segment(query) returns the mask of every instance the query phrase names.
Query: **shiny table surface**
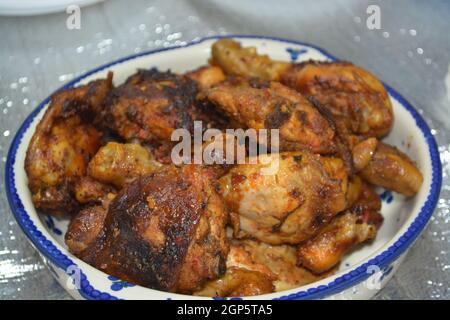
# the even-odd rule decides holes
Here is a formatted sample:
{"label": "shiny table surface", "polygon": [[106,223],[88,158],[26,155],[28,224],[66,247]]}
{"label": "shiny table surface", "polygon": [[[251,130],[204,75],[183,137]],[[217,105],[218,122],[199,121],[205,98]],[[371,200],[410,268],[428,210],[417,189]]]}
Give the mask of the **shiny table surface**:
{"label": "shiny table surface", "polygon": [[[316,1],[312,3],[305,1],[219,1],[188,0],[184,1],[130,1],[108,0],[99,4],[81,9],[81,29],[67,29],[66,22],[68,16],[65,12],[31,17],[0,17],[0,160],[2,178],[0,188],[0,299],[71,299],[52,277],[16,223],[11,213],[4,190],[4,168],[10,142],[23,120],[45,97],[70,79],[96,66],[127,55],[166,46],[181,44],[206,36],[220,34],[250,34],[282,37],[311,43],[326,49],[338,57],[349,60],[370,70],[399,92],[421,111],[431,128],[439,145],[444,175],[441,197],[431,222],[411,250],[397,273],[384,289],[379,292],[374,299],[450,299],[450,267],[450,79],[450,1]],[[367,7],[372,4],[379,5],[381,30],[370,30],[367,26]]]}

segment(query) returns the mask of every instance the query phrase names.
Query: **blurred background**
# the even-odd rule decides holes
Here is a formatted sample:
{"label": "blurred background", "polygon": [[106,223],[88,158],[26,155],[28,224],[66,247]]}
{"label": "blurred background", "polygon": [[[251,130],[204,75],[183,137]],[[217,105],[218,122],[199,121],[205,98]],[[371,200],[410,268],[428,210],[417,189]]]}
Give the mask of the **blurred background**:
{"label": "blurred background", "polygon": [[[412,249],[394,277],[374,299],[450,299],[450,120],[450,2],[445,0],[419,1],[353,1],[258,1],[240,0],[226,1],[216,0],[154,1],[134,0],[77,1],[81,8],[78,22],[71,18],[77,9],[70,6],[75,0],[31,1],[0,0],[0,170],[0,299],[70,299],[43,264],[14,220],[6,200],[3,174],[9,145],[22,121],[45,97],[68,81],[92,68],[124,56],[163,47],[182,45],[205,36],[232,34],[249,34],[275,36],[312,43],[325,49],[339,58],[349,60],[371,71],[409,100],[424,116],[439,144],[444,176],[441,198],[429,225]],[[380,29],[371,29],[367,22],[370,15],[367,11],[370,5],[378,5],[380,12]]]}

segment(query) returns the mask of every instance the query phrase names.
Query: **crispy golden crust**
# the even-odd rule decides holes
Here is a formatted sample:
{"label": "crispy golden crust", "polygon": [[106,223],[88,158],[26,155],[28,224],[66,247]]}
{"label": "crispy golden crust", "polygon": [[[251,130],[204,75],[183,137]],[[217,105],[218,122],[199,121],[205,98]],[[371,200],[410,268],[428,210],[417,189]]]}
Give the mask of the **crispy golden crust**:
{"label": "crispy golden crust", "polygon": [[51,103],[42,119],[38,125],[28,148],[25,163],[25,168],[28,178],[33,201],[36,207],[50,213],[59,215],[76,212],[78,205],[74,198],[73,192],[73,185],[75,181],[86,174],[87,164],[99,147],[102,134],[95,125],[99,120],[104,101],[111,87],[112,75],[106,80],[97,80],[86,85],[56,93],[52,98]]}
{"label": "crispy golden crust", "polygon": [[209,173],[196,166],[185,166],[180,169],[168,167],[158,172],[138,179],[126,188],[111,202],[104,227],[96,240],[81,256],[83,260],[108,273],[134,283],[157,289],[175,292],[191,292],[199,288],[207,280],[220,276],[225,270],[225,260],[228,249],[225,231],[225,224],[227,220],[227,213],[220,198],[211,186]]}

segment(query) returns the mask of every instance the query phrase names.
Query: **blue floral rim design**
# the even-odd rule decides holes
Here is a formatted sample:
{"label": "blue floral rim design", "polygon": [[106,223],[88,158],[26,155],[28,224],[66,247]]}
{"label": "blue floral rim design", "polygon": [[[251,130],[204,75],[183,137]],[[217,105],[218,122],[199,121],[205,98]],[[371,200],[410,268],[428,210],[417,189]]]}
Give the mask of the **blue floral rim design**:
{"label": "blue floral rim design", "polygon": [[[439,154],[436,142],[426,122],[407,100],[390,87],[385,84],[389,94],[393,97],[413,116],[427,143],[432,165],[432,177],[431,186],[426,200],[418,215],[405,232],[394,244],[372,259],[326,284],[314,287],[288,295],[280,295],[277,299],[320,299],[342,291],[368,278],[371,274],[367,272],[367,267],[375,265],[382,269],[386,268],[408,248],[423,230],[430,218],[438,201],[442,182],[442,172]],[[27,117],[15,136],[10,147],[5,168],[5,180],[6,192],[11,209],[19,225],[33,244],[44,256],[61,269],[66,270],[70,266],[77,266],[74,262],[61,251],[37,229],[25,209],[16,189],[14,169],[17,151],[24,134],[38,113],[49,103],[51,96],[49,96]],[[203,38],[183,46],[169,47],[128,56],[96,68],[74,79],[63,86],[57,91],[72,87],[86,77],[115,65],[144,56],[166,51],[193,46],[209,40],[227,37],[267,40],[281,42],[290,45],[300,45],[315,49],[332,61],[340,60],[321,48],[303,42],[274,37],[249,35],[227,35],[225,36],[215,36]],[[79,294],[86,299],[98,299],[117,300],[118,298],[108,293],[100,291],[92,287],[82,270]]]}

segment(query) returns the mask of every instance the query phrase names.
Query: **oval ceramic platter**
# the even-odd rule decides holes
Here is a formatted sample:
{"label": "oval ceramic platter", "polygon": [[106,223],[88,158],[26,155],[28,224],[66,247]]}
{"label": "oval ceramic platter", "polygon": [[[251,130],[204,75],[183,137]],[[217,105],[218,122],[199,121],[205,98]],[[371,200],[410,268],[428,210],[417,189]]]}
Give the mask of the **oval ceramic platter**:
{"label": "oval ceramic platter", "polygon": [[[441,180],[441,170],[439,156],[434,138],[425,122],[419,114],[408,102],[392,89],[387,87],[394,108],[395,122],[393,129],[385,139],[388,143],[397,146],[415,160],[424,176],[423,186],[415,197],[408,199],[398,194],[383,190],[378,190],[383,200],[382,213],[385,219],[374,242],[361,247],[347,256],[341,263],[336,274],[312,284],[286,291],[248,298],[277,299],[313,299],[317,298],[340,299],[357,299],[370,298],[383,287],[396,270],[410,246],[424,228],[433,212],[439,195]],[[159,291],[133,285],[110,276],[88,265],[69,253],[64,242],[64,236],[69,220],[59,219],[37,213],[32,203],[24,167],[25,153],[36,126],[43,115],[49,101],[47,97],[25,121],[14,138],[8,157],[6,167],[6,189],[11,208],[19,224],[34,246],[41,254],[46,264],[62,286],[75,298],[94,299],[164,299],[195,298],[190,296]],[[171,47],[127,57],[99,67],[75,79],[62,88],[66,88],[83,84],[95,79],[105,77],[108,71],[114,71],[114,81],[117,86],[138,69],[156,67],[162,70],[170,69],[175,72],[184,72],[206,64],[210,56],[211,45],[217,37],[203,39],[182,47]],[[337,59],[320,48],[300,42],[266,37],[246,36],[231,36],[242,42],[243,46],[255,46],[260,53],[264,53],[275,59],[298,62],[310,59],[323,60]]]}

